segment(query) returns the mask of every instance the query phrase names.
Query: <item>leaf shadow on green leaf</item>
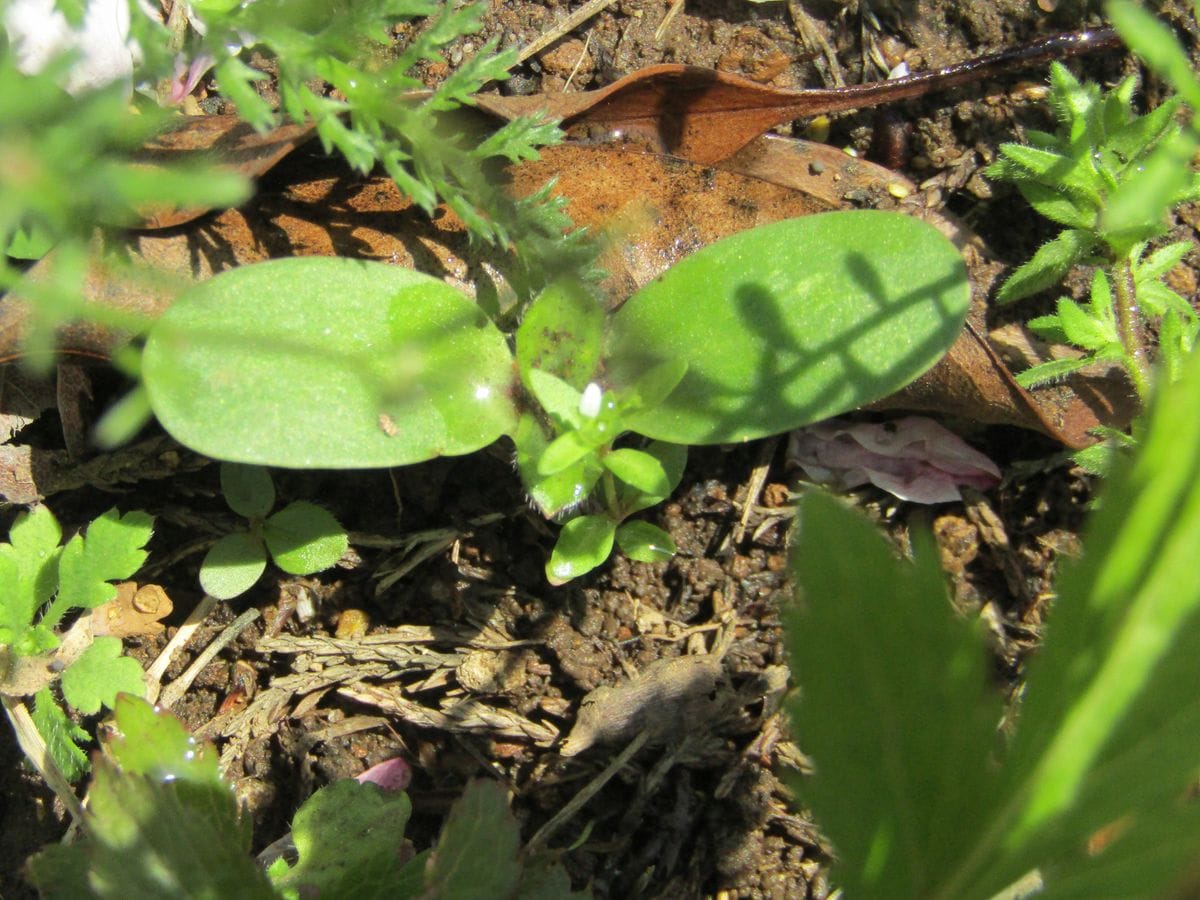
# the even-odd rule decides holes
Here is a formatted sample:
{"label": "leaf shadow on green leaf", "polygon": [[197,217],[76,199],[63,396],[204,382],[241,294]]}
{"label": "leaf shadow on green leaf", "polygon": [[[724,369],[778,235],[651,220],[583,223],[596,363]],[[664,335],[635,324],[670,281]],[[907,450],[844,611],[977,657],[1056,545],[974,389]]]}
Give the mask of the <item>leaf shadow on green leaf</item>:
{"label": "leaf shadow on green leaf", "polygon": [[[732,300],[738,326],[758,344],[761,363],[748,385],[732,379],[725,383],[704,373],[702,366],[692,365],[667,402],[672,409],[688,409],[690,419],[710,423],[705,433],[688,434],[691,443],[720,443],[747,440],[782,432],[886,396],[922,374],[950,347],[962,329],[964,310],[952,309],[951,296],[965,284],[962,271],[955,268],[937,274],[917,289],[889,299],[886,275],[867,254],[855,252],[846,256],[846,273],[862,294],[875,300],[873,313],[827,336],[800,334],[789,321],[787,299],[761,281],[748,280],[735,287]],[[922,309],[933,309],[938,324],[916,341],[903,320]],[[681,440],[677,434],[660,433],[650,422],[661,410],[631,423],[636,430],[664,440]],[[633,368],[644,370],[660,360],[643,357]]]}

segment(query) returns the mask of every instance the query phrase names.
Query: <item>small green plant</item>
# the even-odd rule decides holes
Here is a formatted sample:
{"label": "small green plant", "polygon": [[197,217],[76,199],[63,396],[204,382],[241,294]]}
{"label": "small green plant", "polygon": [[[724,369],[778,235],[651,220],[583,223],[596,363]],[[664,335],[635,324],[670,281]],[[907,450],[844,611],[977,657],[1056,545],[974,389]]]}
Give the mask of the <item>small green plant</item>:
{"label": "small green plant", "polygon": [[686,258],[607,316],[597,295],[577,281],[555,282],[533,301],[509,349],[509,340],[471,299],[436,279],[383,264],[331,258],[285,259],[234,269],[196,285],[181,295],[150,331],[140,365],[143,384],[131,405],[150,409],[177,440],[210,457],[260,465],[356,468],[412,464],[438,456],[470,453],[508,434],[515,442],[518,467],[530,498],[549,518],[570,515],[547,567],[547,578],[559,584],[604,563],[615,543],[636,559],[660,560],[675,552],[668,536],[654,525],[627,517],[669,496],[681,477],[688,445],[738,442],[768,436],[851,409],[895,391],[931,367],[958,337],[970,301],[965,269],[955,247],[931,226],[903,215],[874,211],[826,213],[768,225],[724,239]]}
{"label": "small green plant", "polygon": [[[1148,60],[1171,72],[1178,94],[1144,116],[1134,113],[1135,78],[1131,76],[1106,93],[1096,84],[1081,83],[1062,64],[1052,64],[1050,102],[1060,123],[1055,133],[1027,130],[1025,144],[1003,144],[997,161],[986,171],[992,178],[1013,182],[1033,208],[1065,229],[1012,274],[997,294],[998,303],[1010,303],[1058,284],[1075,265],[1095,266],[1089,301],[1082,304],[1066,296],[1058,300],[1055,312],[1029,321],[1029,327],[1043,338],[1077,347],[1083,355],[1038,364],[1016,376],[1021,386],[1032,387],[1056,380],[1100,361],[1121,365],[1143,404],[1149,397],[1153,360],[1150,334],[1158,333],[1157,354],[1166,377],[1175,379],[1200,334],[1200,318],[1187,300],[1166,286],[1162,280],[1192,248],[1191,242],[1176,242],[1151,251],[1149,243],[1165,233],[1167,212],[1181,203],[1200,198],[1200,176],[1192,171],[1191,160],[1197,146],[1196,129],[1177,123],[1186,97],[1200,98],[1200,91],[1180,46],[1155,19],[1130,3],[1111,3],[1109,8],[1124,38]],[[1107,449],[1082,453],[1080,461],[1092,468],[1102,467]],[[1119,445],[1129,442],[1109,428],[1104,434]]]}
{"label": "small green plant", "polygon": [[527,858],[519,852],[519,828],[509,809],[505,790],[495,781],[473,782],[452,808],[434,849],[406,857],[401,854],[412,804],[406,794],[346,778],[320,789],[301,805],[291,824],[296,857],[281,856],[262,869],[250,854],[250,819],[238,808],[233,790],[219,775],[217,755],[210,744],[196,741],[173,715],[155,710],[138,698],[122,694],[115,706],[116,729],[93,775],[83,841],[49,847],[30,862],[31,876],[43,897],[150,897],[163,896],[269,898],[329,897],[380,898],[527,897],[582,898],[589,895],[571,892],[568,876],[556,862]]}
{"label": "small green plant", "polygon": [[308,575],[334,566],[348,548],[348,534],[333,515],[321,507],[307,501],[295,501],[271,515],[276,498],[273,482],[267,470],[259,466],[221,463],[220,476],[224,498],[233,511],[249,520],[249,528],[223,536],[209,550],[200,566],[200,584],[208,594],[218,599],[231,599],[250,589],[265,572],[268,554],[280,569],[293,575]]}
{"label": "small green plant", "polygon": [[56,681],[67,704],[84,714],[94,714],[103,707],[111,708],[119,691],[141,693],[144,689],[143,672],[136,660],[123,656],[119,637],[93,636],[85,629],[60,630],[65,616],[73,610],[90,610],[116,597],[114,582],[128,579],[146,560],[144,547],[152,533],[150,516],[138,511],[122,515],[110,509],[63,545],[60,526],[48,508],[39,507],[20,515],[10,530],[9,543],[0,543],[0,694],[7,698],[35,695],[34,720],[61,772],[72,781],[87,771],[87,757],[80,747],[88,735],[72,724],[54,696],[52,686]]}
{"label": "small green plant", "polygon": [[899,559],[864,517],[815,492],[802,499],[793,561],[798,604],[784,615],[789,649],[801,691],[791,708],[800,742],[815,763],[815,774],[795,784],[839,854],[835,874],[851,897],[973,899],[1032,895],[1058,898],[1195,896],[1195,858],[1200,849],[1200,807],[1193,788],[1200,765],[1200,711],[1194,693],[1200,674],[1200,570],[1192,563],[1200,538],[1200,398],[1200,355],[1192,353],[1177,384],[1161,383],[1137,451],[1116,466],[1098,513],[1086,529],[1081,558],[1064,565],[1043,643],[1031,661],[1011,740],[998,733],[1003,711],[996,689],[988,684],[982,628],[952,612],[931,537],[914,538],[914,561]]}

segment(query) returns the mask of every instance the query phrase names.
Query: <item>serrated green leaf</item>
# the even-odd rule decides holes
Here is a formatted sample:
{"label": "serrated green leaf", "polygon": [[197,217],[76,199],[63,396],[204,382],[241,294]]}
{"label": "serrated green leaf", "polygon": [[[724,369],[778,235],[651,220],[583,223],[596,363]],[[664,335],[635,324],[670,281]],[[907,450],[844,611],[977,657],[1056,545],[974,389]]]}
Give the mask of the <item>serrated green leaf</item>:
{"label": "serrated green leaf", "polygon": [[520,873],[517,852],[520,840],[519,829],[509,809],[506,791],[499,783],[489,780],[478,780],[468,784],[463,794],[453,807],[430,859],[426,881],[432,896],[448,898],[497,898],[510,896],[517,884]]}
{"label": "serrated green leaf", "polygon": [[235,795],[226,785],[184,781],[166,782],[146,776],[118,772],[110,763],[99,764],[91,790],[86,840],[34,858],[30,867],[34,882],[40,886],[62,884],[61,866],[69,872],[87,871],[85,896],[122,900],[157,897],[242,898],[249,900],[278,900],[265,876],[250,856],[249,830],[239,824]]}
{"label": "serrated green leaf", "polygon": [[299,890],[301,896],[376,898],[380,900],[404,895],[394,886],[401,873],[399,852],[411,810],[411,802],[403,792],[387,792],[372,784],[361,784],[352,779],[342,779],[318,790],[301,806],[293,821],[293,836],[299,855],[296,865],[273,878],[276,889]]}
{"label": "serrated green leaf", "polygon": [[932,897],[971,849],[997,807],[990,767],[1002,708],[998,694],[989,686],[979,625],[958,617],[951,608],[931,538],[916,539],[914,562],[901,559],[865,518],[815,490],[800,501],[792,565],[797,587],[797,606],[784,611],[787,644],[800,689],[789,708],[805,750],[815,760],[815,775],[793,782],[843,861],[834,875],[853,898]]}
{"label": "serrated green leaf", "polygon": [[616,542],[622,553],[634,560],[648,563],[668,561],[676,554],[677,548],[669,534],[656,526],[642,520],[634,520],[623,523],[616,531]]}
{"label": "serrated green leaf", "polygon": [[773,434],[853,408],[893,392],[932,366],[959,336],[969,302],[969,288],[959,251],[934,229],[910,216],[866,210],[826,213],[775,223],[730,236],[699,250],[635,293],[610,320],[606,377],[618,397],[656,365],[680,359],[688,364],[681,382],[660,405],[624,416],[623,426],[650,437],[682,444],[739,442]]}
{"label": "serrated green leaf", "polygon": [[[467,296],[435,278],[396,266],[344,258],[296,257],[237,267],[188,288],[154,324],[144,350],[142,373],[157,417],[174,438],[202,453],[237,462],[305,468],[322,467],[358,468],[412,464],[439,456],[471,453],[516,427],[516,413],[512,401],[513,364],[505,338]],[[305,423],[320,422],[322,427],[298,433]]]}
{"label": "serrated green leaf", "polygon": [[114,759],[125,773],[150,776],[159,781],[189,781],[223,788],[227,786],[220,776],[219,757],[210,741],[196,741],[176,715],[152,705],[141,697],[122,692],[113,704],[117,730],[108,743]]}
{"label": "serrated green leaf", "polygon": [[545,570],[548,581],[555,586],[563,584],[592,570],[606,561],[610,555],[613,547],[616,525],[610,517],[595,515],[582,515],[567,521],[562,528]]}
{"label": "serrated green leaf", "polygon": [[346,530],[328,510],[306,501],[295,501],[267,519],[263,528],[263,538],[275,564],[289,574],[306,575],[333,567],[348,549],[348,536]]}
{"label": "serrated green leaf", "polygon": [[665,498],[673,488],[669,476],[660,460],[652,454],[631,448],[622,448],[613,451],[602,457],[602,465],[624,483],[646,494]]}
{"label": "serrated green leaf", "polygon": [[222,537],[212,546],[201,563],[199,577],[202,588],[210,595],[218,599],[231,599],[247,591],[258,581],[266,567],[266,551],[260,539],[246,532],[239,532]]}
{"label": "serrated green leaf", "polygon": [[119,693],[143,694],[145,690],[145,679],[143,669],[136,660],[122,655],[122,643],[117,637],[103,636],[94,639],[92,644],[62,673],[61,686],[64,698],[72,707],[87,715],[97,713],[101,707],[112,708]]}
{"label": "serrated green leaf", "polygon": [[21,632],[32,624],[36,612],[51,597],[58,586],[58,563],[60,552],[61,528],[48,508],[41,506],[19,515],[10,530],[10,542],[0,545],[0,643],[12,643]]}
{"label": "serrated green leaf", "polygon": [[0,553],[0,645],[15,645],[31,626],[37,606],[33,598],[24,589],[17,562],[9,555]]}
{"label": "serrated green leaf", "polygon": [[1067,229],[1041,247],[1030,260],[1021,266],[1004,282],[996,296],[996,302],[1002,305],[1024,298],[1061,282],[1072,267],[1085,259],[1095,245],[1095,240],[1089,232],[1083,230]]}
{"label": "serrated green leaf", "polygon": [[77,535],[63,548],[59,563],[59,592],[47,617],[58,621],[51,613],[72,608],[93,608],[113,598],[116,590],[110,582],[130,578],[143,564],[147,556],[144,547],[152,535],[152,518],[144,512],[134,511],[121,515],[116,508],[112,508],[90,523],[84,536]]}
{"label": "serrated green leaf", "polygon": [[88,754],[81,748],[92,739],[88,732],[76,725],[58,704],[49,688],[44,688],[35,695],[32,718],[39,733],[46,743],[48,752],[62,774],[70,782],[76,781],[89,771]]}
{"label": "serrated green leaf", "polygon": [[220,477],[222,492],[227,503],[234,512],[247,518],[261,518],[269,513],[275,502],[275,489],[269,472],[261,466],[222,462],[220,468]]}

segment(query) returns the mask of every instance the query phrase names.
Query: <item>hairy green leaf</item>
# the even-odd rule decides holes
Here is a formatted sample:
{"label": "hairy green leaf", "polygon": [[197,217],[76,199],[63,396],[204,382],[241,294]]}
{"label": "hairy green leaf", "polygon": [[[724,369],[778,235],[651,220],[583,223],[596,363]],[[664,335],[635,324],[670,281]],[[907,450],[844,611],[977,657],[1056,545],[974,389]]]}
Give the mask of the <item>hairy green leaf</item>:
{"label": "hairy green leaf", "polygon": [[230,599],[240,595],[250,589],[262,575],[266,566],[266,553],[261,540],[248,532],[237,532],[221,537],[209,550],[201,563],[199,575],[200,584],[207,594],[218,599]]}
{"label": "hairy green leaf", "polygon": [[295,501],[267,519],[263,528],[263,538],[277,566],[291,574],[306,575],[329,568],[335,565],[348,548],[348,533],[328,510],[306,501]]}
{"label": "hairy green leaf", "polygon": [[1085,230],[1067,229],[1041,247],[1030,260],[1018,268],[1002,285],[996,296],[997,303],[1007,304],[1031,295],[1059,283],[1073,266],[1083,261],[1095,246],[1095,238]]}
{"label": "hairy green leaf", "polygon": [[220,467],[220,477],[222,492],[227,503],[234,512],[247,518],[261,518],[269,513],[275,502],[275,489],[269,472],[261,466],[245,465],[234,463],[222,463]]}

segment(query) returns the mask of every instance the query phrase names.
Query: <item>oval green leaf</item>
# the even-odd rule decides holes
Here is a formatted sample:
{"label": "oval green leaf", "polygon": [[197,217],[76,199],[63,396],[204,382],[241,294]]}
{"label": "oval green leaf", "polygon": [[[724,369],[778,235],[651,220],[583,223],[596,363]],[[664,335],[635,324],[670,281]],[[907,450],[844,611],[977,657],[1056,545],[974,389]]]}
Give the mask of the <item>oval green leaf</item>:
{"label": "oval green leaf", "polygon": [[956,248],[932,226],[902,214],[864,210],[826,213],[775,223],[725,238],[693,254],[636,293],[612,319],[608,342],[607,380],[618,391],[630,387],[656,364],[681,359],[688,364],[682,382],[659,406],[630,414],[622,424],[649,437],[682,444],[712,444],[757,439],[835,415],[893,393],[933,366],[960,334],[970,302],[966,269]]}
{"label": "oval green leaf", "polygon": [[230,270],[186,290],[152,328],[144,353],[143,376],[155,414],[173,438],[204,454],[230,461],[299,468],[356,468],[405,465],[444,455],[460,455],[479,449],[515,427],[516,414],[510,397],[514,363],[503,336],[466,295],[431,277],[386,264],[345,259],[317,257],[280,259]]}
{"label": "oval green leaf", "polygon": [[266,520],[263,526],[263,537],[274,562],[287,573],[298,575],[306,575],[329,568],[336,564],[348,547],[348,533],[328,510],[309,502],[295,501]]}
{"label": "oval green leaf", "polygon": [[612,550],[616,525],[614,521],[606,516],[584,515],[572,519],[564,524],[550,559],[545,568],[547,579],[553,585],[557,586],[589,572],[606,561]]}
{"label": "oval green leaf", "polygon": [[516,356],[522,379],[528,383],[530,370],[538,369],[552,374],[581,391],[592,378],[598,364],[603,339],[604,311],[599,299],[580,283],[567,281],[550,284],[530,305],[516,333]]}
{"label": "oval green leaf", "polygon": [[260,541],[254,536],[246,532],[237,532],[222,537],[211,547],[201,564],[199,578],[202,588],[211,596],[221,600],[237,597],[251,588],[260,578],[266,568],[266,554]]}
{"label": "oval green leaf", "polygon": [[677,548],[669,534],[648,522],[641,520],[634,520],[621,524],[616,533],[616,542],[621,551],[628,557],[637,561],[650,563],[668,561],[676,554]]}
{"label": "oval green leaf", "polygon": [[275,489],[270,475],[265,467],[232,463],[222,463],[220,467],[220,480],[222,492],[228,506],[236,513],[247,518],[263,517],[269,513],[275,502]]}
{"label": "oval green leaf", "polygon": [[624,483],[647,495],[665,497],[673,488],[669,475],[660,460],[654,455],[631,448],[622,448],[613,451],[603,457],[602,462],[605,467]]}

